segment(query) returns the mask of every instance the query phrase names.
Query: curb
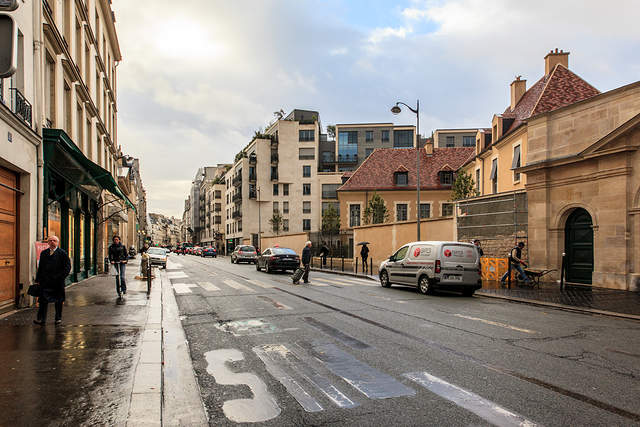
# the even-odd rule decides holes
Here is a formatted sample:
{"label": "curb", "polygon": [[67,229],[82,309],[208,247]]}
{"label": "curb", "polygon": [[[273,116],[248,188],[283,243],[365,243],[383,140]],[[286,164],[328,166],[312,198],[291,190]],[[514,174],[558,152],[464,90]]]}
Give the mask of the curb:
{"label": "curb", "polygon": [[475,295],[481,297],[498,299],[544,307],[550,307],[567,311],[602,315],[627,319],[632,320],[640,320],[640,316],[636,315],[621,313],[583,307],[578,307],[555,303],[508,296],[482,293],[476,291]]}

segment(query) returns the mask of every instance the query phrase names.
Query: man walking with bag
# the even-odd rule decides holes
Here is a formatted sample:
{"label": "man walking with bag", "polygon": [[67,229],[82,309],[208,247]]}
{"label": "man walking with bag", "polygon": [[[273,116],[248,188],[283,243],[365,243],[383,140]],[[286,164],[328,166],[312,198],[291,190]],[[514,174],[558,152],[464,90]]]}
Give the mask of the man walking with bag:
{"label": "man walking with bag", "polygon": [[303,271],[302,276],[301,274],[304,283],[307,284],[309,283],[308,276],[309,276],[311,257],[311,247],[312,243],[311,241],[307,241],[303,250],[302,253],[301,261],[303,265],[303,269],[297,269],[292,278],[293,282],[295,285],[299,284],[300,276],[300,271]]}
{"label": "man walking with bag", "polygon": [[38,298],[39,306],[37,314],[37,318],[34,323],[40,325],[44,325],[46,321],[48,303],[55,303],[55,324],[61,324],[62,308],[65,297],[65,280],[71,269],[71,265],[70,260],[66,252],[58,247],[59,241],[58,237],[51,235],[47,240],[49,248],[41,253],[37,272],[35,282],[40,288],[40,294]]}
{"label": "man walking with bag", "polygon": [[112,237],[113,244],[109,246],[108,255],[109,260],[115,269],[116,283],[116,290],[119,298],[121,298],[122,294],[126,294],[125,270],[126,264],[128,261],[127,251],[125,246],[121,244],[119,236],[116,235]]}

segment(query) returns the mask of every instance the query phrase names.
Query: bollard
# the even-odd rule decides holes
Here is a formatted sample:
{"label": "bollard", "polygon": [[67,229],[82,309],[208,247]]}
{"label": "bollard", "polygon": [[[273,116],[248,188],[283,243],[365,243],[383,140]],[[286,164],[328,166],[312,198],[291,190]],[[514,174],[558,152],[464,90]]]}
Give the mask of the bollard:
{"label": "bollard", "polygon": [[369,269],[369,275],[373,275],[373,262],[372,258],[370,258]]}
{"label": "bollard", "polygon": [[561,269],[560,288],[560,290],[564,290],[564,286],[565,270],[566,265],[565,261],[566,257],[566,253],[562,252]]}
{"label": "bollard", "polygon": [[354,274],[357,274],[358,272],[358,259],[356,256],[355,261],[355,265]]}
{"label": "bollard", "polygon": [[341,255],[341,271],[344,272],[344,257],[345,256]]}
{"label": "bollard", "polygon": [[109,267],[110,265],[108,257],[105,257],[104,260],[104,274],[108,274],[109,272]]}
{"label": "bollard", "polygon": [[330,269],[333,270],[333,254],[330,259]]}
{"label": "bollard", "polygon": [[512,274],[511,263],[509,258],[508,263],[508,289],[511,289]]}

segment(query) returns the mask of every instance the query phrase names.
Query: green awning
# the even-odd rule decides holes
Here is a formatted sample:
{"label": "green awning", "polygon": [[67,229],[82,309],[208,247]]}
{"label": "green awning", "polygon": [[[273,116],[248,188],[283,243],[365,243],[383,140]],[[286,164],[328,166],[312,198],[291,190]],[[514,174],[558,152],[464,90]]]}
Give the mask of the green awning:
{"label": "green awning", "polygon": [[57,129],[44,128],[43,132],[45,165],[59,173],[69,181],[97,199],[102,190],[106,190],[122,200],[135,211],[135,207],[119,187],[111,174],[105,169],[88,159],[63,130]]}

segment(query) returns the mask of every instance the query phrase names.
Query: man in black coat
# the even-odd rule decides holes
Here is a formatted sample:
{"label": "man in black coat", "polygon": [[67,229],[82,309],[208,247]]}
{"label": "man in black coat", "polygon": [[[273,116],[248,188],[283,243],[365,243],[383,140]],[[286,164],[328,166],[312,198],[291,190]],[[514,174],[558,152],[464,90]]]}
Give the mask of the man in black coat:
{"label": "man in black coat", "polygon": [[71,265],[69,257],[65,251],[58,247],[59,243],[59,239],[55,236],[50,236],[47,240],[49,248],[41,253],[37,272],[36,276],[35,283],[40,285],[42,294],[38,297],[39,309],[37,313],[37,319],[33,321],[35,324],[44,325],[46,321],[48,303],[55,303],[55,324],[61,324],[62,308],[65,297],[65,280],[71,269]]}
{"label": "man in black coat", "polygon": [[127,249],[120,241],[119,236],[115,235],[112,239],[113,244],[108,247],[108,257],[110,262],[114,267],[116,271],[116,289],[119,299],[122,294],[126,294],[125,269],[126,264],[128,261]]}
{"label": "man in black coat", "polygon": [[312,243],[311,241],[307,241],[304,248],[302,252],[302,258],[301,260],[304,267],[304,272],[302,278],[304,283],[307,284],[309,283],[309,276],[311,257],[311,247]]}

